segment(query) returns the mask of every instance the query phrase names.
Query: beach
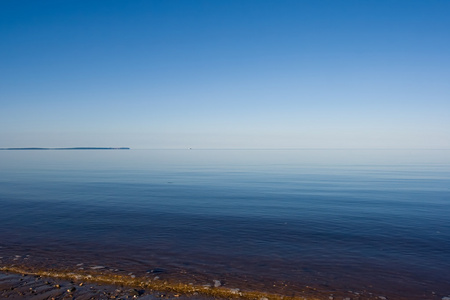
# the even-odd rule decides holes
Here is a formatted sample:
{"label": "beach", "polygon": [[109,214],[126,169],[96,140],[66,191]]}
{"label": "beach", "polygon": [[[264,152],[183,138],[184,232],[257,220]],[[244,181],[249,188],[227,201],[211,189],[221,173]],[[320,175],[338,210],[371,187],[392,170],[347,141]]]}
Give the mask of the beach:
{"label": "beach", "polygon": [[[270,292],[266,289],[257,290],[258,285],[248,285],[216,280],[205,284],[182,282],[179,277],[164,276],[163,271],[157,269],[151,271],[145,276],[137,276],[132,273],[126,273],[122,270],[113,269],[103,266],[85,266],[81,264],[74,268],[39,269],[15,256],[13,264],[9,263],[0,265],[0,298],[41,300],[48,299],[52,300],[63,299],[169,299],[202,300],[248,299],[257,300],[394,300],[405,300],[411,298],[411,294],[386,296],[363,289],[356,291],[333,290],[330,286],[327,290],[310,286],[298,287],[278,287],[274,285]],[[441,296],[434,294],[425,298],[441,300]],[[415,299],[421,296],[416,295]],[[236,288],[237,284],[241,288]]]}
{"label": "beach", "polygon": [[194,295],[182,295],[172,292],[160,292],[120,285],[100,284],[83,280],[74,280],[51,277],[46,277],[38,275],[21,274],[6,272],[0,272],[0,297],[11,299],[31,299],[35,300],[42,299],[138,299],[206,299],[211,299],[210,297]]}
{"label": "beach", "polygon": [[264,300],[362,300],[386,300],[388,297],[372,295],[365,293],[343,293],[325,295],[316,293],[312,290],[302,296],[293,297],[254,291],[248,291],[210,286],[195,286],[180,284],[153,284],[137,280],[120,278],[101,275],[87,277],[68,273],[42,272],[44,276],[34,273],[18,272],[18,269],[13,269],[17,272],[4,271],[0,272],[0,298],[40,300],[49,299],[53,300],[62,299],[140,299],[145,300],[158,299],[205,300],[245,299]]}
{"label": "beach", "polygon": [[65,271],[32,271],[13,266],[0,268],[0,297],[11,299],[31,299],[35,300],[52,299],[123,299],[196,299],[200,300],[225,299],[288,300],[294,300],[307,299],[311,300],[328,299],[348,299],[343,298],[307,296],[295,297],[287,297],[282,295],[253,291],[242,291],[238,289],[220,287],[221,283],[217,280],[211,285],[195,286],[191,284],[184,284],[145,278],[112,274],[103,272],[79,273]]}

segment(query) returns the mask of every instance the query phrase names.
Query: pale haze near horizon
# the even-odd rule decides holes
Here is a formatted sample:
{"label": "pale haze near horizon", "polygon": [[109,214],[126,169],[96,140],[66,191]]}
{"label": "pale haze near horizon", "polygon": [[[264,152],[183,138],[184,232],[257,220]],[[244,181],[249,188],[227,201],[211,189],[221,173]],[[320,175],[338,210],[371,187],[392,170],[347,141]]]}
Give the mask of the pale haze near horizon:
{"label": "pale haze near horizon", "polygon": [[450,1],[16,1],[0,1],[0,147],[73,147],[78,146],[152,148],[450,148]]}

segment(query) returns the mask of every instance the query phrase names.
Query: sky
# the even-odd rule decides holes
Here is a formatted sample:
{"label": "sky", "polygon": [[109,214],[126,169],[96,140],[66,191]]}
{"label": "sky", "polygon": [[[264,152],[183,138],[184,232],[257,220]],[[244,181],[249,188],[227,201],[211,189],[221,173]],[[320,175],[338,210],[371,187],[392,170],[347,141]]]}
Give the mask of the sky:
{"label": "sky", "polygon": [[73,147],[78,146],[156,148],[450,148],[450,1],[380,0],[355,1],[289,0],[166,1],[92,0],[0,0],[0,147]]}

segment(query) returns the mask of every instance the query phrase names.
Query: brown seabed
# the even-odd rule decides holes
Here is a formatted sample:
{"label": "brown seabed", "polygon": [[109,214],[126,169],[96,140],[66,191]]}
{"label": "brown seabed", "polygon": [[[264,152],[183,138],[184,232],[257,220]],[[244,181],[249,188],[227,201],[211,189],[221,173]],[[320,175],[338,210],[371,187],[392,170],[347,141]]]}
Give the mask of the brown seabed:
{"label": "brown seabed", "polygon": [[143,299],[179,299],[183,300],[242,299],[269,300],[318,300],[322,298],[310,297],[291,297],[254,291],[241,291],[237,289],[218,287],[186,285],[181,283],[172,283],[165,281],[148,281],[143,278],[97,273],[78,273],[51,271],[38,271],[28,270],[12,266],[12,267],[0,267],[0,298],[40,300],[49,299],[55,300],[62,299]]}

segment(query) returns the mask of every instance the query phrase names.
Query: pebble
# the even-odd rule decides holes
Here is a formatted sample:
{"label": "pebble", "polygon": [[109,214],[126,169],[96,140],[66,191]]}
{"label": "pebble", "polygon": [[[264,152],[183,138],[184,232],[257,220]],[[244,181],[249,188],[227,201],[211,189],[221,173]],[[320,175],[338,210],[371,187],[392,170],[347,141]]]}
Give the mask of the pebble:
{"label": "pebble", "polygon": [[222,285],[220,281],[218,280],[213,280],[214,284],[214,287],[220,287]]}
{"label": "pebble", "polygon": [[94,266],[90,268],[94,270],[106,268],[103,266]]}

